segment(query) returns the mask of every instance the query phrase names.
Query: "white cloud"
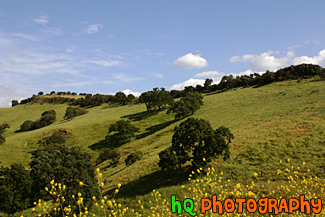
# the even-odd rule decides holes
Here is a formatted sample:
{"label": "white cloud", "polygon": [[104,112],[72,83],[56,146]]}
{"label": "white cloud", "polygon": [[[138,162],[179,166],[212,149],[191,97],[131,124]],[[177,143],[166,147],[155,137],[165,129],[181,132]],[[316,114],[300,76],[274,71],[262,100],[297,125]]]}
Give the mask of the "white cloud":
{"label": "white cloud", "polygon": [[89,34],[93,34],[98,32],[100,28],[101,29],[104,28],[102,24],[95,24],[87,26],[87,33]]}
{"label": "white cloud", "polygon": [[48,17],[46,16],[40,16],[36,18],[35,17],[34,22],[41,24],[46,24],[50,21],[48,21]]}
{"label": "white cloud", "polygon": [[190,69],[195,68],[202,68],[207,66],[208,64],[207,60],[199,55],[195,55],[191,53],[189,53],[185,55],[181,57],[180,57],[172,63],[175,65],[181,67]]}
{"label": "white cloud", "polygon": [[137,97],[141,95],[141,93],[140,92],[136,92],[129,89],[124,89],[126,90],[120,91],[126,94],[127,95],[131,94]]}
{"label": "white cloud", "polygon": [[115,66],[119,65],[121,63],[117,60],[109,60],[111,61],[103,60],[90,60],[86,62],[90,63],[106,67]]}
{"label": "white cloud", "polygon": [[141,80],[144,80],[144,78],[140,77],[130,77],[127,75],[123,73],[116,73],[118,74],[114,74],[112,77],[119,80],[123,82],[129,82]]}
{"label": "white cloud", "polygon": [[323,67],[325,67],[325,49],[319,52],[317,56],[311,57],[306,56],[302,56],[294,58],[293,63],[295,66],[296,64],[309,63],[319,65]]}
{"label": "white cloud", "polygon": [[194,76],[194,77],[199,78],[209,78],[219,76],[221,73],[217,71],[205,71],[200,73],[199,73]]}
{"label": "white cloud", "polygon": [[230,62],[234,63],[235,62],[239,62],[241,60],[240,56],[234,56],[230,58]]}
{"label": "white cloud", "polygon": [[13,36],[21,38],[32,41],[38,41],[38,38],[35,37],[30,35],[20,33],[17,33],[13,34]]}
{"label": "white cloud", "polygon": [[250,70],[254,71],[255,72],[259,72],[268,70],[273,71],[278,69],[288,64],[294,55],[295,54],[291,51],[287,52],[287,56],[280,58],[278,58],[271,54],[275,53],[273,51],[269,51],[263,53],[259,55],[246,54],[240,57],[241,56],[234,56],[230,58],[230,62],[250,62]]}
{"label": "white cloud", "polygon": [[178,84],[176,84],[170,87],[169,89],[172,90],[182,90],[187,86],[191,86],[195,87],[197,85],[203,85],[205,81],[204,79],[198,79],[190,78],[190,79]]}

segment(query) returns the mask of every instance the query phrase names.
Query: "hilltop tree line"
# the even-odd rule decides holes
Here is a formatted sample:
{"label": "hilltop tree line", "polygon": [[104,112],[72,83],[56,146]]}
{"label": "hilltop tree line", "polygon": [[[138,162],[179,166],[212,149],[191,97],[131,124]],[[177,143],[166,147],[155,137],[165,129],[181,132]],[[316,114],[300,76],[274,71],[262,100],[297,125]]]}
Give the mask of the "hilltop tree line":
{"label": "hilltop tree line", "polygon": [[[123,105],[139,102],[146,104],[148,110],[157,108],[160,110],[166,105],[170,105],[171,101],[170,97],[173,98],[178,98],[184,96],[185,93],[196,91],[200,93],[206,93],[216,91],[220,91],[238,87],[261,86],[269,84],[274,82],[295,79],[305,79],[314,76],[320,76],[321,79],[325,79],[325,71],[321,66],[310,64],[302,64],[300,65],[292,66],[281,69],[274,72],[267,71],[263,74],[254,73],[249,75],[235,76],[231,75],[223,76],[219,84],[212,84],[213,80],[209,78],[205,80],[204,85],[188,86],[181,91],[177,90],[166,91],[164,88],[159,89],[155,87],[153,90],[142,93],[139,99],[130,94],[127,97],[123,92],[119,92],[114,95],[106,95],[98,94],[94,95],[85,93],[80,93],[79,96],[86,96],[78,99],[74,98],[56,97],[55,95],[65,96],[66,95],[78,95],[74,92],[58,92],[52,91],[49,95],[54,95],[52,97],[43,97],[41,98],[34,95],[30,98],[24,99],[19,103],[18,100],[12,100],[12,106],[16,106],[20,104],[33,103],[57,103],[55,104],[68,103],[71,105],[78,105],[82,107],[89,107],[101,105],[103,103],[113,103]],[[38,96],[44,95],[44,92],[39,92]],[[166,93],[169,92],[170,96]]]}

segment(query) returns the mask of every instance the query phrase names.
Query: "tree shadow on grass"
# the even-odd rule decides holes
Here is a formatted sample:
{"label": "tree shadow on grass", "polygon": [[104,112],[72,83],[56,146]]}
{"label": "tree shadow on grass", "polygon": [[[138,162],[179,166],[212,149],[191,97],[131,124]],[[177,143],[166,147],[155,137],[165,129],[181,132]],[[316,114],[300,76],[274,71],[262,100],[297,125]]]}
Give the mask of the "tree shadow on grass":
{"label": "tree shadow on grass", "polygon": [[127,118],[133,121],[139,121],[147,118],[154,115],[158,114],[158,111],[156,110],[152,111],[145,111],[132,114],[128,115],[122,116],[122,118]]}
{"label": "tree shadow on grass", "polygon": [[[171,171],[164,171],[160,170],[144,176],[138,179],[139,180],[132,181],[127,184],[122,186],[117,197],[133,197],[139,195],[144,195],[149,193],[153,190],[158,188],[171,186],[176,185],[183,183],[187,180],[190,171],[190,167],[183,167],[183,168]],[[114,194],[115,189],[111,189],[105,194],[110,195]]]}
{"label": "tree shadow on grass", "polygon": [[101,140],[96,143],[93,144],[87,147],[90,148],[92,150],[99,150],[104,148],[107,147],[107,143],[105,139],[103,140]]}
{"label": "tree shadow on grass", "polygon": [[163,123],[152,126],[147,128],[145,132],[141,134],[136,136],[136,139],[141,139],[150,135],[154,134],[154,133],[159,131],[165,128],[178,121],[180,120],[173,120],[171,121],[170,121]]}
{"label": "tree shadow on grass", "polygon": [[230,90],[232,90],[232,88],[230,89],[226,89],[218,90],[206,93],[205,94],[206,96],[218,94],[226,92]]}

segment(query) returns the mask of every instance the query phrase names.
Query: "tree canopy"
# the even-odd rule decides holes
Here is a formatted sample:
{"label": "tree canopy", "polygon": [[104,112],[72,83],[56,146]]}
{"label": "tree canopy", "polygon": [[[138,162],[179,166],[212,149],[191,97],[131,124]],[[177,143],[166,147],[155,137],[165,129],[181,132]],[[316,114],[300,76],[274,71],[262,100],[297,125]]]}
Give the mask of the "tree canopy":
{"label": "tree canopy", "polygon": [[139,99],[141,103],[142,102],[146,104],[147,110],[153,110],[157,109],[160,110],[164,108],[169,105],[172,105],[174,102],[173,98],[170,93],[170,92],[165,90],[165,88],[153,88],[153,90],[152,91],[148,91],[141,94]]}
{"label": "tree canopy", "polygon": [[193,115],[195,111],[199,109],[202,104],[203,106],[203,97],[200,93],[196,92],[187,92],[184,97],[180,97],[182,98],[174,104],[168,111],[168,113],[173,112],[171,113],[175,113],[175,119],[180,119],[190,115]]}
{"label": "tree canopy", "polygon": [[126,143],[130,141],[135,135],[135,133],[139,131],[139,128],[134,126],[129,122],[131,121],[120,120],[110,126],[109,129],[108,134],[106,137],[106,142],[112,147],[116,147]]}
{"label": "tree canopy", "polygon": [[[79,192],[87,198],[91,198],[93,196],[98,196],[98,185],[93,164],[91,160],[91,154],[82,152],[79,147],[74,147],[70,148],[64,145],[51,145],[42,149],[38,149],[32,152],[32,160],[29,165],[31,169],[30,175],[34,181],[33,186],[33,193],[34,199],[42,198],[47,195],[44,191],[45,186],[46,187],[50,188],[50,183],[53,179],[57,183],[61,183],[67,186],[68,191],[64,191],[66,195],[61,195],[65,197],[68,204],[72,203],[72,195],[77,195]],[[81,182],[85,185],[81,187],[79,184]],[[86,203],[90,201],[85,201]]]}
{"label": "tree canopy", "polygon": [[224,161],[230,157],[229,145],[234,137],[228,128],[222,126],[213,131],[213,129],[208,121],[201,119],[189,118],[174,129],[174,133],[172,139],[172,146],[159,153],[160,160],[158,164],[162,169],[172,169],[178,167],[180,167],[188,161],[192,161],[191,162],[193,166],[199,166],[204,163],[203,158],[208,162],[215,158],[219,156],[223,156]]}
{"label": "tree canopy", "polygon": [[31,205],[30,196],[32,183],[32,179],[29,175],[29,171],[26,170],[22,165],[18,164],[12,164],[11,167],[4,167],[0,166],[0,211],[10,214],[20,211],[27,208]]}

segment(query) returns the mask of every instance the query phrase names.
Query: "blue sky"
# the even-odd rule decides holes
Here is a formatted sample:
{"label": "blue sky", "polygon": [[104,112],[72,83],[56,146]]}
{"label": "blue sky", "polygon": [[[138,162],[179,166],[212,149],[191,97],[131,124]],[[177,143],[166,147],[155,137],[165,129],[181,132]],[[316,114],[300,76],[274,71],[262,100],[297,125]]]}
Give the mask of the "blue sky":
{"label": "blue sky", "polygon": [[198,0],[194,1],[184,0],[150,0],[92,1],[72,0],[68,1],[58,0],[54,1],[34,0],[27,1],[9,0],[0,0],[0,107],[9,107],[12,99],[23,99],[41,91],[47,93],[51,91],[65,91],[112,94],[118,91],[130,92],[135,94],[150,90],[154,87],[164,87],[168,89],[180,89],[188,85],[202,84],[206,78],[212,78],[217,84],[223,75],[231,74],[236,75],[255,72],[262,73],[267,69],[271,71],[294,64],[313,63],[325,67],[325,30],[324,26],[325,16],[325,0],[296,1],[290,0],[283,1],[239,0],[235,1],[225,0]]}

